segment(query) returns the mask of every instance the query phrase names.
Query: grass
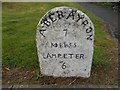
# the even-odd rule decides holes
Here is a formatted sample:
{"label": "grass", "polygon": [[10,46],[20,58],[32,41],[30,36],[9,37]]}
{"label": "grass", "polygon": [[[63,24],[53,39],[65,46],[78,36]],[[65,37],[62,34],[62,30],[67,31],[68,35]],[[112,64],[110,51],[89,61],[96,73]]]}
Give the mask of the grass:
{"label": "grass", "polygon": [[107,59],[104,55],[105,49],[113,45],[111,40],[107,38],[108,34],[105,32],[101,26],[101,20],[94,16],[92,14],[85,10],[81,8],[78,4],[74,3],[20,3],[16,2],[18,3],[3,3],[2,24],[2,61],[4,66],[11,67],[18,67],[29,68],[33,68],[37,69],[39,68],[38,57],[37,59],[36,40],[36,27],[41,17],[49,10],[55,7],[62,6],[68,6],[76,8],[83,11],[84,12],[88,15],[93,22],[95,27],[95,36],[94,53],[93,62],[93,66],[104,65],[108,64],[107,63]]}

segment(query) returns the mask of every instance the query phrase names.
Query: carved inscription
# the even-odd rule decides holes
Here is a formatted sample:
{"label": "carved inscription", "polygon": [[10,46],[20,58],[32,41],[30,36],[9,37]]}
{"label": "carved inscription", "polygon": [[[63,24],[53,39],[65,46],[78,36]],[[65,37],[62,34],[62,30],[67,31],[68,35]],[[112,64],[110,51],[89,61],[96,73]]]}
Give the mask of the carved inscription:
{"label": "carved inscription", "polygon": [[[93,38],[93,28],[87,24],[91,24],[91,22],[90,22],[86,19],[85,18],[84,14],[80,14],[80,13],[76,11],[78,10],[71,9],[67,14],[63,11],[62,10],[54,12],[51,13],[50,11],[49,14],[44,17],[41,22],[41,27],[43,27],[39,30],[41,35],[44,37],[45,37],[44,32],[47,30],[44,28],[47,28],[58,20],[64,18],[62,19],[67,19],[71,18],[77,23],[78,22],[82,24],[79,24],[85,28],[85,31],[87,35],[86,39],[88,40],[92,40]],[[67,29],[62,30],[64,31],[64,35],[66,36],[67,34]],[[56,16],[58,17],[55,17]]]}

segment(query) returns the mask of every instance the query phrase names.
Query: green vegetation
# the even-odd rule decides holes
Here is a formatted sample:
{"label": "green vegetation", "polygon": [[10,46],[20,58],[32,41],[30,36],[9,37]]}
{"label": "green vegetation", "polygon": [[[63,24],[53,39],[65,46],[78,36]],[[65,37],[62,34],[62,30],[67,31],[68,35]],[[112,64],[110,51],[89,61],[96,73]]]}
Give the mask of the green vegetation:
{"label": "green vegetation", "polygon": [[55,7],[62,6],[69,6],[81,10],[87,14],[93,22],[95,27],[95,38],[94,53],[93,64],[94,66],[101,65],[106,65],[107,63],[107,59],[104,55],[105,49],[111,46],[112,45],[112,41],[106,37],[108,36],[107,34],[102,27],[102,25],[100,19],[97,18],[87,11],[86,11],[79,6],[79,4],[75,3],[3,3],[2,26],[3,24],[2,31],[3,35],[2,36],[2,41],[3,39],[2,46],[2,58],[3,64],[4,66],[13,67],[33,68],[34,68],[38,69],[39,67],[38,59],[37,57],[36,40],[36,27],[41,17],[49,10]]}

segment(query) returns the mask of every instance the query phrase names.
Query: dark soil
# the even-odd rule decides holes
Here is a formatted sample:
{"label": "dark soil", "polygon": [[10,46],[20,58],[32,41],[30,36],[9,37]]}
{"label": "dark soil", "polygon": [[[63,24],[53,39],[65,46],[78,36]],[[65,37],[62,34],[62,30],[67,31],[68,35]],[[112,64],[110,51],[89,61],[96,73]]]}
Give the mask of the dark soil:
{"label": "dark soil", "polygon": [[31,84],[50,85],[70,85],[77,84],[84,85],[88,84],[99,85],[118,85],[118,74],[117,70],[118,70],[116,62],[112,61],[112,62],[110,61],[109,65],[105,66],[100,66],[92,68],[91,74],[90,78],[77,78],[73,77],[69,78],[61,78],[63,77],[57,78],[53,77],[45,76],[38,78],[38,77],[35,71],[37,70],[31,70],[16,68],[8,68],[3,66],[2,73],[3,85],[19,85],[23,84],[27,85]]}

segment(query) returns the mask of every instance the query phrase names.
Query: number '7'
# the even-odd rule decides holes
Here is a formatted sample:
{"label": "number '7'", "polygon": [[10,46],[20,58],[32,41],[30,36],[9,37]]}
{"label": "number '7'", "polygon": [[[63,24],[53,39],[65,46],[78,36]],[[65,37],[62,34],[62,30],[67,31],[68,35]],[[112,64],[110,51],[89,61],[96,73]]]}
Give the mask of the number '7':
{"label": "number '7'", "polygon": [[62,30],[65,31],[65,37],[67,34],[67,29]]}

